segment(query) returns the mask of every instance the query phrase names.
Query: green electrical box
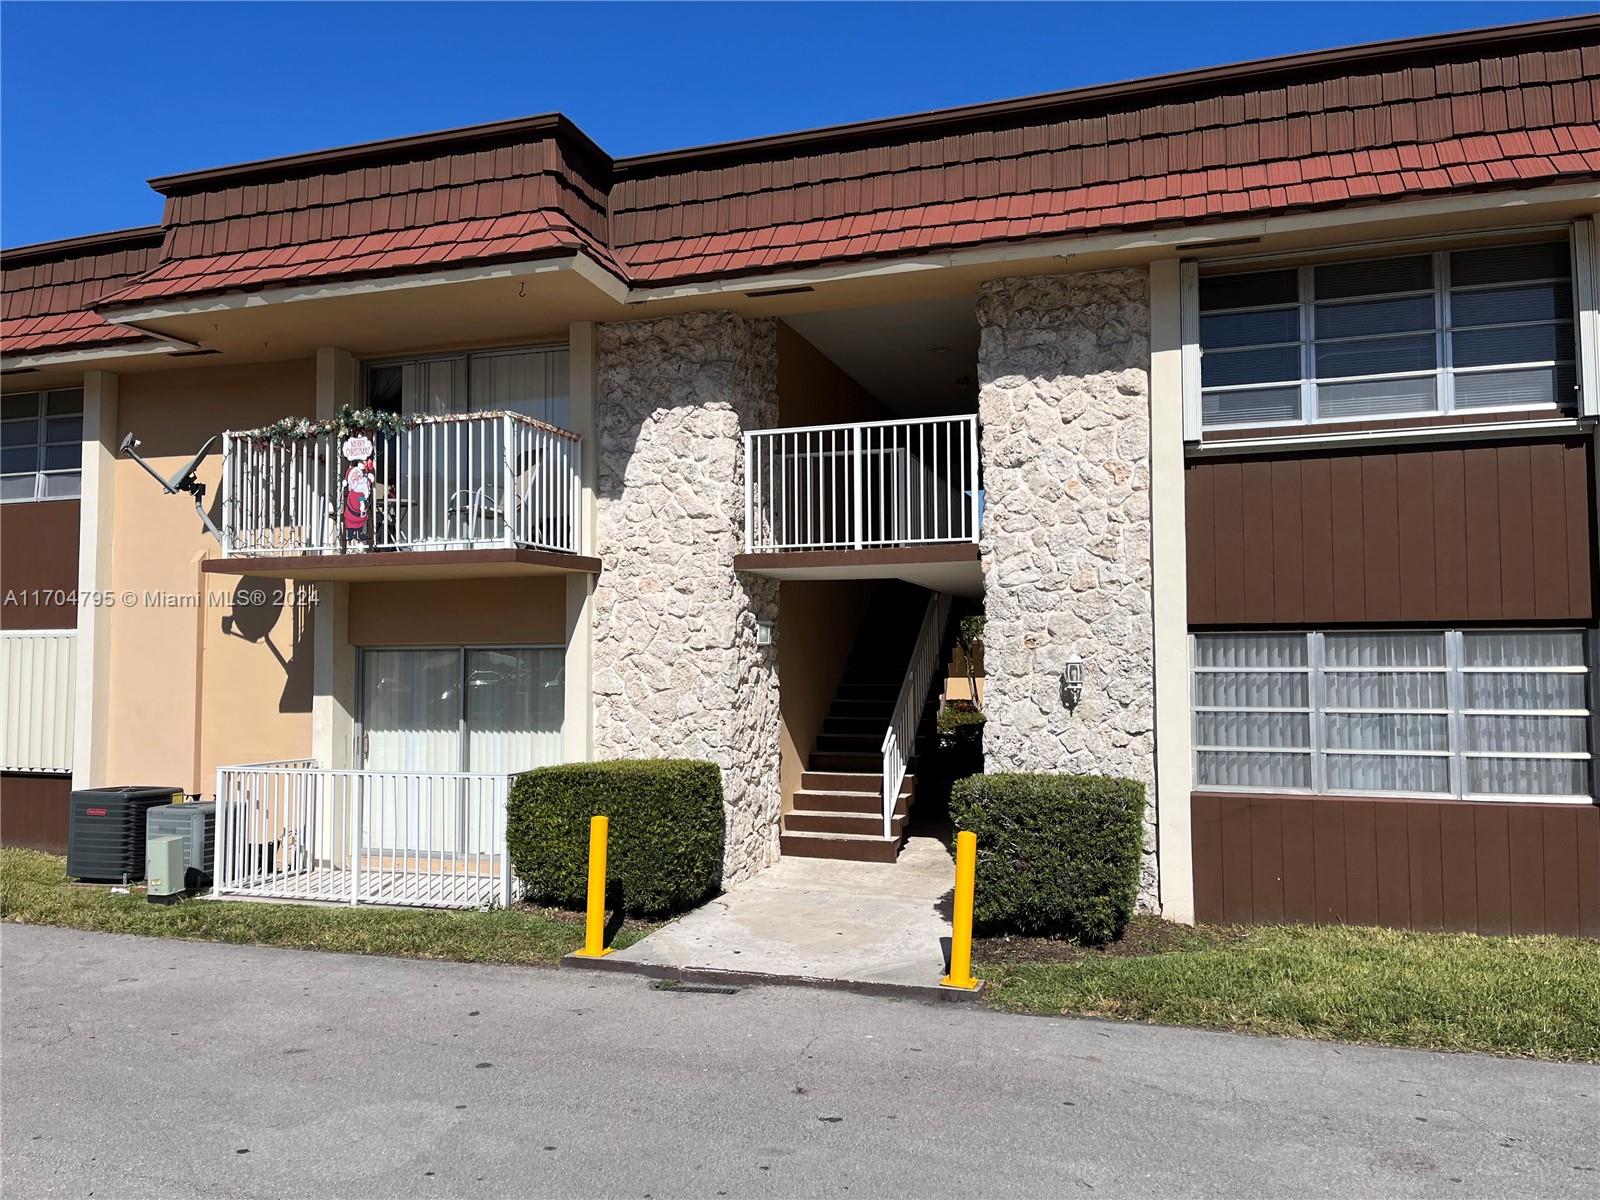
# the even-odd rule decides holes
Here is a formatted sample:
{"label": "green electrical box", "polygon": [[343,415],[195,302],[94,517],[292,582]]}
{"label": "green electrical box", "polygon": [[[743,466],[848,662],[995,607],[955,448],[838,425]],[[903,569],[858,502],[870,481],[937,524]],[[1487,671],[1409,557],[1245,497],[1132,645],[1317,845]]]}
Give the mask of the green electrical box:
{"label": "green electrical box", "polygon": [[146,869],[147,899],[152,903],[170,904],[179,901],[185,894],[184,838],[180,836],[158,836],[148,838],[146,844]]}

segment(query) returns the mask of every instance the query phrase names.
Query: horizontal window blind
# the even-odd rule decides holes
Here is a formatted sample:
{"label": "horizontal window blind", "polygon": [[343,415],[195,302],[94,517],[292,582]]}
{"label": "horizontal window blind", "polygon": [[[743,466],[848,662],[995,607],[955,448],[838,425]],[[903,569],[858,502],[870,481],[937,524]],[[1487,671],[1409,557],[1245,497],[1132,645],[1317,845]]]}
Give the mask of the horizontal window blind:
{"label": "horizontal window blind", "polygon": [[1202,427],[1210,428],[1294,424],[1492,409],[1570,406],[1577,400],[1571,266],[1568,244],[1558,240],[1204,277],[1198,283]]}
{"label": "horizontal window blind", "polygon": [[1594,793],[1591,635],[1582,630],[1469,630],[1195,634],[1192,691],[1196,782],[1199,787],[1554,800],[1590,799]]}

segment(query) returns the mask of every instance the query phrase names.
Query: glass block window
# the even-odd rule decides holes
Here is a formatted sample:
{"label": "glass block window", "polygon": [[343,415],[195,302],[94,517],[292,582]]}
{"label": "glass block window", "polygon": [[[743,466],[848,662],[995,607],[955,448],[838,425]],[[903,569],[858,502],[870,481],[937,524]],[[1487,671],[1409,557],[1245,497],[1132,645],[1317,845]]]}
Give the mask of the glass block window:
{"label": "glass block window", "polygon": [[1326,422],[1492,409],[1570,406],[1577,401],[1569,244],[1557,241],[1412,254],[1380,259],[1201,277],[1198,288],[1202,426],[1209,428]]}
{"label": "glass block window", "polygon": [[1474,630],[1203,634],[1194,636],[1193,706],[1196,783],[1204,788],[1528,799],[1587,799],[1594,796],[1591,634],[1581,630]]}
{"label": "glass block window", "polygon": [[80,493],[83,419],[83,393],[79,388],[7,395],[0,399],[0,501],[27,501],[77,497]]}

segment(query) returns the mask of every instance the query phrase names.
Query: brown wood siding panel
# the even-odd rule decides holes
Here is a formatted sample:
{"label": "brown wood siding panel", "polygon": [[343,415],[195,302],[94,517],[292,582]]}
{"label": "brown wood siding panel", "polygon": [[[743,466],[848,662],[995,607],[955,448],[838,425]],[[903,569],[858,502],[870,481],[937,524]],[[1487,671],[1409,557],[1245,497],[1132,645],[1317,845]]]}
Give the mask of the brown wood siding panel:
{"label": "brown wood siding panel", "polygon": [[1252,919],[1252,861],[1250,811],[1250,800],[1237,797],[1224,797],[1220,805],[1222,864],[1222,905],[1223,921],[1230,923],[1249,923]]}
{"label": "brown wood siding panel", "polygon": [[1248,624],[1267,624],[1277,619],[1275,612],[1275,588],[1274,521],[1272,475],[1273,464],[1269,461],[1259,460],[1243,463],[1241,473],[1241,495],[1244,577],[1244,610]]}
{"label": "brown wood siding panel", "polygon": [[1213,531],[1212,550],[1216,611],[1237,614],[1236,620],[1247,621],[1244,582],[1246,566],[1244,554],[1244,521],[1242,491],[1242,464],[1220,464],[1213,478]]}
{"label": "brown wood siding panel", "polygon": [[1374,806],[1371,802],[1352,801],[1343,803],[1346,867],[1346,897],[1345,920],[1351,924],[1372,925],[1379,921],[1379,883],[1377,861],[1376,824]]}
{"label": "brown wood siding panel", "polygon": [[1443,926],[1447,929],[1475,931],[1479,928],[1477,890],[1477,829],[1474,811],[1465,805],[1446,805],[1439,808],[1441,844],[1441,883]]}
{"label": "brown wood siding panel", "polygon": [[1397,610],[1402,620],[1425,620],[1437,610],[1437,564],[1434,477],[1434,454],[1397,454],[1396,459],[1396,502],[1397,510],[1396,543],[1400,575],[1400,593]]}
{"label": "brown wood siding panel", "polygon": [[1501,580],[1501,617],[1507,619],[1528,619],[1537,615],[1535,595],[1535,532],[1532,516],[1532,491],[1530,447],[1526,445],[1502,446],[1497,450]]}
{"label": "brown wood siding panel", "polygon": [[1187,467],[1191,624],[1201,626],[1365,624],[1518,620],[1593,620],[1592,596],[1597,552],[1592,532],[1590,443],[1583,437],[1501,446],[1410,447],[1402,450],[1321,452],[1270,460],[1198,460]]}
{"label": "brown wood siding panel", "polygon": [[[1208,624],[1215,620],[1215,573],[1214,544],[1191,537],[1186,539],[1187,565],[1188,620],[1197,624]],[[1213,502],[1215,472],[1190,469],[1185,472],[1186,512],[1191,523],[1211,531],[1215,528]]]}
{"label": "brown wood siding panel", "polygon": [[1252,804],[1249,809],[1251,864],[1252,920],[1257,923],[1279,923],[1283,921],[1285,910],[1283,887],[1282,812],[1280,806]]}
{"label": "brown wood siding panel", "polygon": [[1356,456],[1338,456],[1330,462],[1330,487],[1333,517],[1332,564],[1334,621],[1362,621],[1366,614],[1363,471],[1361,458]]}
{"label": "brown wood siding panel", "polygon": [[1374,454],[1361,458],[1363,498],[1361,527],[1365,592],[1365,612],[1401,612],[1401,590],[1399,547],[1398,481],[1397,456],[1392,454]]}
{"label": "brown wood siding panel", "polygon": [[1512,933],[1533,935],[1545,933],[1544,906],[1544,813],[1534,806],[1527,805],[1507,811],[1509,851],[1508,858],[1508,888]]}
{"label": "brown wood siding panel", "polygon": [[1574,810],[1562,807],[1540,810],[1543,821],[1543,846],[1542,883],[1545,933],[1577,937],[1581,931],[1578,867],[1579,853],[1579,814]]}
{"label": "brown wood siding panel", "polygon": [[1278,807],[1281,813],[1284,919],[1291,922],[1314,923],[1317,918],[1315,891],[1315,864],[1312,802],[1303,798],[1286,798]]}
{"label": "brown wood siding panel", "polygon": [[1195,902],[1196,920],[1215,923],[1222,921],[1222,865],[1220,801],[1216,795],[1194,794],[1191,804],[1191,833],[1195,887]]}
{"label": "brown wood siding panel", "polygon": [[[1334,517],[1332,498],[1331,460],[1325,457],[1301,459],[1304,606],[1306,622],[1324,623],[1334,620],[1333,587],[1333,539]],[[1213,617],[1224,624],[1229,618],[1226,614]]]}
{"label": "brown wood siding panel", "polygon": [[1578,813],[1577,858],[1577,885],[1580,932],[1583,936],[1600,938],[1600,807]]}
{"label": "brown wood siding panel", "polygon": [[1529,448],[1530,484],[1530,513],[1533,563],[1532,584],[1534,595],[1532,616],[1543,619],[1559,618],[1567,614],[1571,598],[1568,583],[1568,516],[1565,500],[1566,452],[1560,444],[1544,443]]}
{"label": "brown wood siding panel", "polygon": [[1560,805],[1201,792],[1193,795],[1196,914],[1201,921],[1375,924],[1395,928],[1438,929],[1499,934],[1553,933],[1600,937],[1600,806]]}
{"label": "brown wood siding panel", "polygon": [[1273,530],[1271,553],[1274,621],[1284,624],[1297,624],[1305,619],[1304,545],[1306,536],[1303,526],[1303,486],[1300,460],[1291,459],[1271,463],[1272,480],[1271,503]]}
{"label": "brown wood siding panel", "polygon": [[74,599],[77,585],[80,503],[77,499],[0,505],[0,578],[3,582],[3,593],[12,593],[13,603],[0,604],[0,628],[11,630],[76,628],[77,608]]}
{"label": "brown wood siding panel", "polygon": [[1565,474],[1568,545],[1569,594],[1568,609],[1572,615],[1594,616],[1593,592],[1597,569],[1596,548],[1600,541],[1593,526],[1594,472],[1600,469],[1591,459],[1590,444],[1575,442],[1567,446]]}
{"label": "brown wood siding panel", "polygon": [[1405,806],[1380,804],[1374,806],[1375,868],[1377,893],[1375,922],[1380,925],[1403,928],[1412,925],[1411,891],[1413,886],[1408,812]]}
{"label": "brown wood siding panel", "polygon": [[1471,448],[1463,452],[1463,469],[1465,488],[1465,529],[1467,541],[1467,580],[1466,617],[1473,620],[1493,620],[1502,616],[1501,575],[1501,539],[1498,476],[1498,453],[1494,447]]}
{"label": "brown wood siding panel", "polygon": [[65,854],[67,849],[69,801],[72,781],[66,776],[45,776],[7,773],[0,777],[0,845],[31,848],[53,854]]}

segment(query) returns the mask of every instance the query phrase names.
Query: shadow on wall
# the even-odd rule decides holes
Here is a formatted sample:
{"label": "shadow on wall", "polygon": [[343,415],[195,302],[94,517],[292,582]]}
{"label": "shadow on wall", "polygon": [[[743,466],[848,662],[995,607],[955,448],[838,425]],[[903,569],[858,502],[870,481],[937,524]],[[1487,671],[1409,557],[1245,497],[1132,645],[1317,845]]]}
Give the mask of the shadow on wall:
{"label": "shadow on wall", "polygon": [[[231,606],[220,620],[222,634],[266,647],[281,667],[285,677],[277,708],[280,713],[308,713],[312,710],[313,672],[310,642],[311,626],[309,603],[287,603],[296,598],[293,581],[281,578],[243,576],[235,586]],[[278,645],[283,635],[277,632],[286,604],[289,619],[287,646]]]}

